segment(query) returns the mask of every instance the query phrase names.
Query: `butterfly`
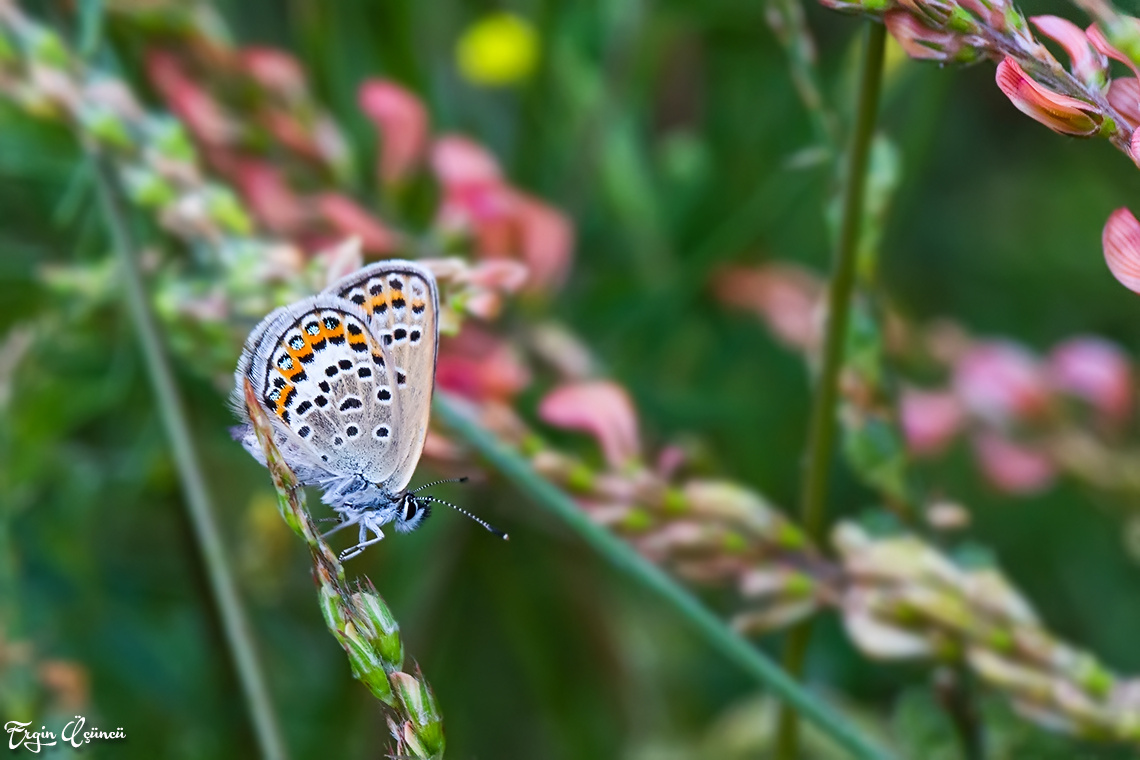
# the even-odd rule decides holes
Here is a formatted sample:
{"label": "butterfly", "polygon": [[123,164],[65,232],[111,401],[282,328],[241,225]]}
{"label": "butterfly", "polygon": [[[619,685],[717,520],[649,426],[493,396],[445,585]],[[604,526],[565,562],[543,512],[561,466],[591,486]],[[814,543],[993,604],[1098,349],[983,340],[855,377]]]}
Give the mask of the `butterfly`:
{"label": "butterfly", "polygon": [[254,328],[247,339],[235,372],[236,387],[231,402],[244,424],[235,429],[235,437],[262,466],[267,462],[250,424],[241,389],[248,378],[273,427],[275,442],[300,483],[323,488],[322,501],[338,513],[340,524],[329,533],[351,525],[359,526],[358,543],[340,554],[345,561],[385,537],[381,527],[390,523],[398,533],[414,531],[429,516],[431,503],[446,503],[502,538],[508,537],[474,515],[439,499],[407,489],[422,452],[428,428],[438,349],[439,301],[437,283],[429,269],[409,261],[389,260],[367,266],[337,281],[318,295],[276,309]]}

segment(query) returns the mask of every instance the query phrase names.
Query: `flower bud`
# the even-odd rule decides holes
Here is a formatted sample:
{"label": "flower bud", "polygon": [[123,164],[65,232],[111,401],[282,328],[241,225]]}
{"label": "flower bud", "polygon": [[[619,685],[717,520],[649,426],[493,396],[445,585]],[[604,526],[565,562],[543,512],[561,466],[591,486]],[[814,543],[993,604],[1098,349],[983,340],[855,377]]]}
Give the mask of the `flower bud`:
{"label": "flower bud", "polygon": [[397,671],[390,674],[391,686],[412,723],[414,732],[432,756],[442,752],[444,743],[442,723],[442,718],[432,693],[426,682],[407,673]]}
{"label": "flower bud", "polygon": [[964,51],[967,58],[972,59],[971,49],[966,44],[962,35],[948,31],[940,31],[930,28],[909,11],[900,8],[889,11],[884,15],[883,19],[888,31],[912,59],[946,62],[959,60]]}
{"label": "flower bud", "polygon": [[369,634],[370,641],[383,662],[383,666],[386,671],[398,670],[403,666],[404,652],[399,626],[392,613],[382,598],[373,590],[365,590],[352,595],[356,610],[366,621],[371,630]]}
{"label": "flower bud", "polygon": [[1103,116],[1093,104],[1049,90],[1029,77],[1012,57],[1007,56],[997,67],[996,80],[998,86],[1019,110],[1056,132],[1076,136],[1091,136],[1099,131]]}

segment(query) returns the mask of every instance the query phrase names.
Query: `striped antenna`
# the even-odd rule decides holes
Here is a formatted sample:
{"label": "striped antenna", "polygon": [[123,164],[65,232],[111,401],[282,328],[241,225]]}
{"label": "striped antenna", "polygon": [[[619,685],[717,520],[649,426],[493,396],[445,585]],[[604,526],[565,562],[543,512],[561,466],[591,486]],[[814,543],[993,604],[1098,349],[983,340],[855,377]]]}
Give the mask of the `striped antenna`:
{"label": "striped antenna", "polygon": [[508,534],[494,527],[484,520],[468,511],[449,502],[430,496],[416,497],[417,500],[426,501],[442,504],[448,506],[473,520],[481,525],[488,531],[505,540],[509,540]]}

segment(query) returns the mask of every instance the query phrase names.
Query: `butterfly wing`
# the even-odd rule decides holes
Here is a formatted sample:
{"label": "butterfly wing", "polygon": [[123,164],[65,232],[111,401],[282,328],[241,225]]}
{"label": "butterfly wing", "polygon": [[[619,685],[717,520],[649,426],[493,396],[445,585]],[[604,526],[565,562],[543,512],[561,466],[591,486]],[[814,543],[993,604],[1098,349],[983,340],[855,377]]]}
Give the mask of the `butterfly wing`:
{"label": "butterfly wing", "polygon": [[[242,417],[246,417],[240,389],[245,378],[249,378],[275,429],[275,435],[288,462],[304,484],[357,475],[374,484],[389,480],[400,464],[394,389],[384,350],[373,335],[368,314],[357,305],[326,293],[275,310],[252,331],[236,369],[234,403]],[[260,461],[264,461],[255,441],[243,440],[243,444]]]}
{"label": "butterfly wing", "polygon": [[391,364],[390,373],[395,398],[393,428],[399,436],[393,443],[398,454],[386,486],[395,494],[404,489],[410,480],[421,455],[428,428],[438,346],[438,291],[434,277],[426,268],[408,261],[386,260],[366,267],[334,283],[323,294],[336,296],[358,307],[369,317],[372,332]]}

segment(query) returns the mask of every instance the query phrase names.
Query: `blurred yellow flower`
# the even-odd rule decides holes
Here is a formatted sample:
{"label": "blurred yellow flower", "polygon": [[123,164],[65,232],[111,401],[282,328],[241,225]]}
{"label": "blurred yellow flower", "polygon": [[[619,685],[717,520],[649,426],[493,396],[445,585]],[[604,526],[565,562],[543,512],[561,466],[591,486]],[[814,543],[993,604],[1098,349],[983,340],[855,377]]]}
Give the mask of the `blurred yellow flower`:
{"label": "blurred yellow flower", "polygon": [[531,25],[519,16],[504,11],[483,16],[467,28],[458,41],[456,53],[459,70],[464,77],[473,83],[485,86],[503,86],[515,84],[527,78],[535,67],[538,55],[538,37]]}

